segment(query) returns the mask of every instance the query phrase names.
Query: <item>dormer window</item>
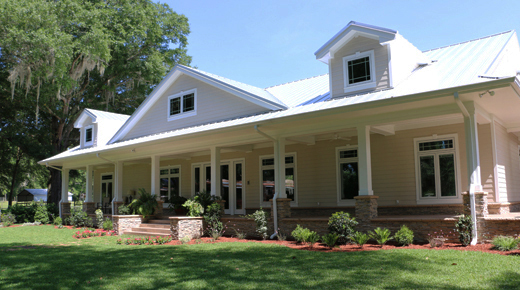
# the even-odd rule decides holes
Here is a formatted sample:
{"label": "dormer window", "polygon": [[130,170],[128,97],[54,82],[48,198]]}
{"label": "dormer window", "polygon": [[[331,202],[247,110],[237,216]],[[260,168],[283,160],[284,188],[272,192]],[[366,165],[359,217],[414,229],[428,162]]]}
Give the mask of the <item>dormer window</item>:
{"label": "dormer window", "polygon": [[369,51],[363,52],[358,52],[355,54],[343,57],[344,75],[344,93],[368,89],[376,87],[375,76],[375,66],[374,51],[373,50]]}
{"label": "dormer window", "polygon": [[91,125],[86,127],[85,128],[85,133],[84,142],[84,146],[88,146],[93,145],[93,126]]}
{"label": "dormer window", "polygon": [[196,88],[188,91],[183,92],[173,95],[168,98],[168,119],[169,121],[182,118],[196,115]]}

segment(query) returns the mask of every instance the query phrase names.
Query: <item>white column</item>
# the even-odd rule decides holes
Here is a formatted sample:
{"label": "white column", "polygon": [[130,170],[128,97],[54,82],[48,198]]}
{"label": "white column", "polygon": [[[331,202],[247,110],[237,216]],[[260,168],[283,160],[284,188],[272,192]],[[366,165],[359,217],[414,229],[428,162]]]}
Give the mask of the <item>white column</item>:
{"label": "white column", "polygon": [[467,105],[465,105],[469,112],[469,116],[464,116],[465,133],[467,162],[468,176],[468,181],[469,189],[470,193],[479,192],[483,191],[481,176],[479,154],[478,130],[477,117],[472,103]]}
{"label": "white column", "polygon": [[151,194],[155,194],[157,199],[160,199],[160,156],[152,156],[151,159]]}
{"label": "white column", "polygon": [[86,168],[86,190],[85,194],[86,194],[85,198],[85,202],[92,202],[93,200],[92,180],[93,166],[91,165],[87,165]]}
{"label": "white column", "polygon": [[370,131],[370,126],[366,125],[362,125],[357,127],[358,139],[358,157],[359,191],[359,195],[373,195],[372,184],[371,161]]}
{"label": "white column", "polygon": [[68,202],[69,181],[69,169],[67,168],[62,168],[62,175],[61,194],[61,198],[59,206],[59,211],[60,217],[62,217],[63,219],[62,212],[62,208],[61,204],[64,203]]}
{"label": "white column", "polygon": [[220,167],[220,148],[214,146],[210,148],[211,154],[211,195],[216,196],[221,196],[220,190],[221,186]]}
{"label": "white column", "polygon": [[123,162],[121,161],[116,161],[115,166],[115,171],[114,192],[114,197],[112,201],[112,213],[116,213],[116,206],[115,202],[121,202],[123,201],[122,196],[123,174]]}
{"label": "white column", "polygon": [[[275,155],[275,165],[276,161],[278,165],[278,170],[275,170],[275,189],[277,185],[278,186],[276,190],[279,194],[279,198],[287,198],[285,180],[285,138],[279,138],[277,143],[276,141],[274,146],[277,146],[277,156]],[[278,162],[276,160],[277,158]]]}

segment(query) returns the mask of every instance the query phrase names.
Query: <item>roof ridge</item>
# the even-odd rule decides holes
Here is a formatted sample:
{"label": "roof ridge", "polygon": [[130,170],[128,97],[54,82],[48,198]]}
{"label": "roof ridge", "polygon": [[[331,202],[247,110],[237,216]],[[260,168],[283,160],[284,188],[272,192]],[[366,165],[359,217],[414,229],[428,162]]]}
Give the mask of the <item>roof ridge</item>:
{"label": "roof ridge", "polygon": [[110,111],[105,111],[89,108],[84,108],[87,110],[92,111],[96,111],[104,113],[112,114],[117,115],[126,116],[130,117],[131,115],[119,113],[109,112]]}
{"label": "roof ridge", "polygon": [[514,30],[515,29],[503,32],[490,35],[482,37],[469,40],[462,42],[444,46],[439,47],[427,50],[422,51],[423,53],[432,51],[442,49],[449,47],[455,46],[463,44],[480,40],[498,36],[501,35],[509,33],[516,31]]}
{"label": "roof ridge", "polygon": [[305,78],[288,82],[276,85],[271,86],[264,89],[265,90],[281,86],[285,85],[302,81],[327,75],[329,74],[327,73],[319,75],[318,75]]}

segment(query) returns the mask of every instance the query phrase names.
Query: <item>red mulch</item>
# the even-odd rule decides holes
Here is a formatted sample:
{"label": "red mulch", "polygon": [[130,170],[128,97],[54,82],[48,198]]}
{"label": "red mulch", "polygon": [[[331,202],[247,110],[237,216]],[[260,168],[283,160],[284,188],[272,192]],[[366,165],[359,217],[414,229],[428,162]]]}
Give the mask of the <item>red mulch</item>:
{"label": "red mulch", "polygon": [[[198,240],[192,240],[187,244],[206,243],[235,242],[253,242],[269,244],[279,244],[293,249],[313,251],[326,252],[346,252],[369,251],[380,250],[403,249],[419,249],[442,250],[474,251],[505,255],[520,255],[520,250],[505,252],[491,249],[493,245],[491,244],[478,244],[474,246],[469,246],[465,247],[460,244],[454,243],[446,243],[441,247],[432,248],[427,244],[418,245],[416,244],[410,245],[405,247],[389,244],[382,247],[376,244],[366,244],[361,248],[356,245],[345,245],[337,246],[332,249],[320,243],[317,243],[312,247],[305,244],[300,244],[294,241],[262,240],[255,240],[245,239],[241,240],[231,237],[223,237],[216,241],[214,241],[210,238],[204,237]],[[169,245],[179,245],[182,243],[178,240],[174,240],[166,244]]]}

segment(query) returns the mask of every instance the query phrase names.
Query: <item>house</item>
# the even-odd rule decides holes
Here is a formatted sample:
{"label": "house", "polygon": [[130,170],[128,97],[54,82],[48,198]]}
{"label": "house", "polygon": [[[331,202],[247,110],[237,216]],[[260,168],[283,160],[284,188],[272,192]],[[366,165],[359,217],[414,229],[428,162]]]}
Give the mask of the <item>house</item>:
{"label": "house", "polygon": [[[17,202],[43,201],[46,202],[48,193],[47,194],[48,189],[23,189],[17,196]],[[68,193],[67,201],[72,203],[72,198],[73,194],[69,192]]]}
{"label": "house", "polygon": [[68,169],[87,170],[87,206],[110,198],[114,209],[139,188],[165,197],[165,208],[173,195],[190,197],[203,189],[224,198],[226,215],[239,215],[258,208],[273,208],[275,225],[278,218],[324,216],[340,210],[353,212],[363,224],[390,221],[384,216],[454,215],[463,211],[463,193],[467,191],[472,215],[505,214],[520,210],[520,112],[520,51],[516,31],[510,31],[422,52],[395,30],[355,22],[351,22],[315,52],[315,57],[330,69],[327,74],[262,89],[179,64],[171,71],[131,116],[127,116],[86,109],[75,123],[81,134],[80,146],[44,160],[39,164],[63,167],[63,192],[67,193]]}

